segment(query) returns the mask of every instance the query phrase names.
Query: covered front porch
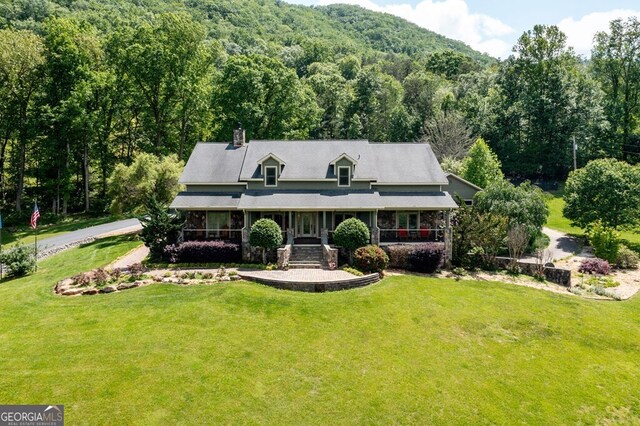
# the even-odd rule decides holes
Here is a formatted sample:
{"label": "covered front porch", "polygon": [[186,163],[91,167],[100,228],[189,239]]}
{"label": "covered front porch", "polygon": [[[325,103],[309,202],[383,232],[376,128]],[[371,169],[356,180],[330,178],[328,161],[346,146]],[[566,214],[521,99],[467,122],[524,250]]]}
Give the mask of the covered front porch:
{"label": "covered front porch", "polygon": [[251,227],[257,220],[265,218],[274,220],[283,229],[283,242],[291,244],[332,244],[334,231],[341,222],[350,218],[356,218],[368,225],[371,236],[371,243],[376,244],[423,242],[444,242],[449,228],[449,210],[350,210],[336,211],[324,210],[304,211],[289,209],[276,211],[205,210],[196,210],[186,211],[186,222],[183,234],[184,241],[197,240],[221,240],[237,242],[248,242],[248,233]]}

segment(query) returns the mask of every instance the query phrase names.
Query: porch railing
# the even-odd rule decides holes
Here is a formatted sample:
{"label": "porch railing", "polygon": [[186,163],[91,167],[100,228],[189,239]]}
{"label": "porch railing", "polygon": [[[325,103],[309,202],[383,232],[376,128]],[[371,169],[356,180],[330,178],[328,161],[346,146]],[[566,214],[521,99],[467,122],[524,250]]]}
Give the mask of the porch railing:
{"label": "porch railing", "polygon": [[426,228],[414,229],[398,228],[396,229],[380,229],[380,242],[440,242],[444,241],[444,229],[430,229]]}
{"label": "porch railing", "polygon": [[184,241],[194,241],[217,240],[221,240],[239,242],[242,240],[242,229],[224,229],[183,229],[183,235]]}

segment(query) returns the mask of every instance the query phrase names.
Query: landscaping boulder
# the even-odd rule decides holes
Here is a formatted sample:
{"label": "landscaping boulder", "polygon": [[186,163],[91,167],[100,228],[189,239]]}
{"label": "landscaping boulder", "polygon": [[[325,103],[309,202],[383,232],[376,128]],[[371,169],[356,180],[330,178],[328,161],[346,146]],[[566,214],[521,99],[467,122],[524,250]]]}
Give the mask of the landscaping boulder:
{"label": "landscaping boulder", "polygon": [[82,295],[93,295],[98,294],[98,289],[94,288],[89,288],[91,289],[87,289],[82,292]]}
{"label": "landscaping boulder", "polygon": [[70,289],[66,289],[60,293],[62,294],[60,295],[67,296],[72,296],[81,294],[86,290],[82,288],[68,288]]}
{"label": "landscaping boulder", "polygon": [[139,286],[138,282],[134,282],[130,283],[122,283],[117,286],[117,290],[124,290],[134,288]]}
{"label": "landscaping boulder", "polygon": [[116,286],[112,285],[111,286],[107,286],[101,289],[100,288],[100,293],[111,293],[117,291],[117,290]]}

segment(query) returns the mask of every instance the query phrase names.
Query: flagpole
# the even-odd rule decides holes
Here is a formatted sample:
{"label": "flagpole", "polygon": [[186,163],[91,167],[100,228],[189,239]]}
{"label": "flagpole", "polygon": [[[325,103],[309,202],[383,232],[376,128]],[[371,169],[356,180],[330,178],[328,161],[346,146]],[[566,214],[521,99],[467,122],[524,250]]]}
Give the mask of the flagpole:
{"label": "flagpole", "polygon": [[[37,259],[38,251],[38,246],[37,239],[38,235],[37,218],[34,222],[35,236],[35,271],[37,271],[37,265],[38,257]],[[36,210],[38,210],[37,204],[37,200],[36,198],[34,209],[34,214]]]}

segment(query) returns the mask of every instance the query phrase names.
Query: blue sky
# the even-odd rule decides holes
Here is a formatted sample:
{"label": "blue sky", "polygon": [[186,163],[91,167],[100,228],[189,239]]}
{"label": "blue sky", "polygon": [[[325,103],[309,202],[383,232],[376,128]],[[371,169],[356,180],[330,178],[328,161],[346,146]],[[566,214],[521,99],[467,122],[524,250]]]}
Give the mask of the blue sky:
{"label": "blue sky", "polygon": [[538,0],[534,1],[476,0],[285,0],[291,3],[323,5],[333,3],[344,3],[357,4],[372,10],[387,12],[402,17],[419,25],[455,39],[461,40],[478,50],[503,58],[508,56],[512,47],[523,32],[530,29],[536,24],[558,25],[568,36],[568,43],[580,54],[589,56],[593,37],[596,31],[606,30],[611,19],[633,16],[640,16],[640,0]]}

